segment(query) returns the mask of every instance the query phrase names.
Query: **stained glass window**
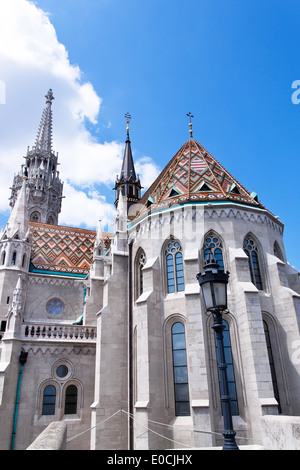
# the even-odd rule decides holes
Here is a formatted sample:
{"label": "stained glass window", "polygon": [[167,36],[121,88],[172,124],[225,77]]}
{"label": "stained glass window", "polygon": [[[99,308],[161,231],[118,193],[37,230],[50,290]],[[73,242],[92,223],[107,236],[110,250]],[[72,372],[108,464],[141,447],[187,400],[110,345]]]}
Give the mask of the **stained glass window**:
{"label": "stained glass window", "polygon": [[177,292],[184,291],[184,280],[183,263],[182,250],[179,242],[174,240],[169,242],[165,251],[166,257],[166,263],[167,285],[167,289],[168,293],[173,293]]}
{"label": "stained glass window", "polygon": [[145,252],[142,249],[138,255],[137,269],[138,287],[138,296],[142,294],[144,289],[143,274],[143,268],[145,265],[147,260]]}
{"label": "stained glass window", "polygon": [[249,267],[251,278],[251,282],[256,286],[258,290],[263,290],[262,280],[260,270],[258,253],[258,249],[255,242],[254,241],[251,237],[247,237],[244,241],[244,251],[247,255],[248,257]]}
{"label": "stained glass window", "polygon": [[78,391],[76,386],[74,385],[69,385],[66,390],[65,401],[65,414],[76,414],[77,410],[77,399]]}
{"label": "stained glass window", "polygon": [[217,235],[212,232],[210,232],[205,238],[203,246],[204,257],[204,261],[208,255],[209,252],[211,252],[219,265],[220,269],[224,271],[223,252],[223,247],[221,242]]}
{"label": "stained glass window", "polygon": [[274,395],[274,396],[278,403],[278,411],[280,415],[282,413],[281,409],[279,393],[277,380],[273,355],[271,342],[270,337],[269,329],[268,325],[266,321],[263,321],[266,343],[268,354],[269,361],[272,380]]}
{"label": "stained glass window", "polygon": [[54,415],[55,413],[56,390],[55,386],[49,385],[45,387],[43,397],[42,415]]}
{"label": "stained glass window", "polygon": [[187,358],[186,353],[185,332],[184,325],[179,322],[173,324],[172,329],[172,341],[173,363],[174,384],[175,400],[175,412],[176,416],[186,416],[190,415],[189,390],[188,381]]}
{"label": "stained glass window", "polygon": [[[224,319],[222,324],[226,327],[223,331],[223,338],[224,348],[225,360],[227,367],[227,374],[229,393],[231,405],[231,410],[233,415],[239,415],[238,409],[238,405],[235,379],[233,359],[232,355],[230,335],[228,323]],[[218,348],[216,342],[216,350],[217,358],[219,353]]]}

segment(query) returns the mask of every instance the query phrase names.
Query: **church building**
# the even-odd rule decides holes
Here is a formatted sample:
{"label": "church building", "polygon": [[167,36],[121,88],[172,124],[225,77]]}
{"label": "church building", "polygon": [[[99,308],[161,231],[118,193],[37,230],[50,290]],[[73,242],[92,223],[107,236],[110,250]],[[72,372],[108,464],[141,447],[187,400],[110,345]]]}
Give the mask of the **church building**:
{"label": "church building", "polygon": [[215,336],[212,316],[206,310],[197,277],[203,270],[208,255],[213,256],[221,271],[229,272],[228,309],[223,315],[223,337],[233,424],[238,445],[264,445],[275,424],[281,433],[287,432],[300,417],[300,356],[299,351],[300,286],[299,274],[286,260],[283,238],[284,224],[262,204],[256,194],[247,190],[194,138],[191,121],[188,139],[176,153],[149,188],[142,194],[142,182],[136,173],[131,146],[128,114],[123,163],[115,182],[115,214],[114,233],[104,233],[95,213],[96,231],[58,225],[63,197],[63,186],[58,169],[58,155],[52,149],[52,112],[53,92],[49,89],[35,144],[27,153],[21,169],[13,178],[10,201],[11,213],[0,237],[0,450],[26,449],[52,421],[65,421],[67,425],[67,450],[184,449],[223,446],[223,419]]}

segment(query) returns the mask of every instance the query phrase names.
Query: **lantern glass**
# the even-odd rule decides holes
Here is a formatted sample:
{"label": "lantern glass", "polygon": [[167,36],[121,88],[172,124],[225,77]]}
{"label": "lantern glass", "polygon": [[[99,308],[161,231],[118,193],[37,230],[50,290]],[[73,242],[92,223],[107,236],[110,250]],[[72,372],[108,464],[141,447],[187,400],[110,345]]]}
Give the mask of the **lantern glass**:
{"label": "lantern glass", "polygon": [[211,284],[210,282],[206,282],[201,285],[204,301],[207,310],[208,310],[214,307],[211,289]]}
{"label": "lantern glass", "polygon": [[227,309],[227,287],[226,283],[222,282],[214,281],[210,280],[209,282],[204,282],[201,286],[203,294],[205,305],[207,310],[216,309]]}
{"label": "lantern glass", "polygon": [[213,285],[213,287],[215,292],[216,306],[218,308],[222,308],[226,309],[227,307],[227,285],[223,282],[215,282]]}

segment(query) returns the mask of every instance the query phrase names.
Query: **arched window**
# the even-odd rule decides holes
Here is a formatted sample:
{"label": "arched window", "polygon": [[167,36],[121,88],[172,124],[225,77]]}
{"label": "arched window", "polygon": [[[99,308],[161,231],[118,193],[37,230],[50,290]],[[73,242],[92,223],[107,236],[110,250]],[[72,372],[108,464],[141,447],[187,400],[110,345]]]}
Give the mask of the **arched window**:
{"label": "arched window", "polygon": [[172,327],[172,342],[173,364],[174,385],[175,397],[175,412],[176,416],[186,416],[190,415],[189,391],[186,348],[185,333],[184,325],[180,322],[175,322]]}
{"label": "arched window", "polygon": [[[228,323],[224,319],[222,322],[225,327],[223,331],[223,338],[225,359],[227,368],[227,372],[228,384],[230,398],[232,414],[237,415],[239,414],[236,387],[233,360],[232,355],[230,335]],[[219,353],[216,341],[216,349],[217,359]],[[220,381],[220,376],[219,379]]]}
{"label": "arched window", "polygon": [[221,270],[224,270],[223,253],[223,247],[221,242],[219,238],[215,233],[211,231],[206,235],[203,246],[204,262],[209,252],[211,252],[218,263],[220,267]]}
{"label": "arched window", "polygon": [[244,247],[244,252],[247,254],[249,262],[249,267],[251,278],[252,283],[260,290],[263,290],[262,280],[260,270],[259,262],[258,249],[256,244],[253,239],[249,236],[245,238],[243,249]]}
{"label": "arched window", "polygon": [[282,253],[280,248],[277,242],[276,241],[274,242],[273,251],[274,255],[282,261],[284,261]]}
{"label": "arched window", "polygon": [[1,258],[1,264],[4,265],[5,264],[6,252],[7,251],[3,251]]}
{"label": "arched window", "polygon": [[42,415],[54,415],[55,413],[56,390],[55,386],[49,385],[45,387],[43,395]]}
{"label": "arched window", "polygon": [[184,291],[184,280],[183,265],[182,250],[180,245],[178,241],[173,240],[168,243],[165,251],[166,261],[167,287],[168,293],[173,293],[177,292]]}
{"label": "arched window", "polygon": [[14,251],[12,257],[12,263],[11,261],[12,266],[15,266],[16,265],[16,261],[17,255],[16,251]]}
{"label": "arched window", "polygon": [[24,268],[26,264],[26,254],[23,254],[22,263],[22,267]]}
{"label": "arched window", "polygon": [[78,391],[76,386],[72,384],[67,387],[65,397],[65,408],[64,413],[67,414],[76,414],[77,412],[77,403]]}
{"label": "arched window", "polygon": [[141,249],[138,253],[137,257],[136,268],[137,290],[137,297],[141,295],[142,294],[144,290],[143,273],[143,268],[145,265],[147,260],[145,252]]}
{"label": "arched window", "polygon": [[267,322],[263,319],[264,330],[268,355],[269,362],[271,375],[272,379],[273,388],[274,396],[278,403],[278,412],[281,413],[281,409],[280,402],[278,386],[276,375],[274,362],[271,343],[269,329]]}

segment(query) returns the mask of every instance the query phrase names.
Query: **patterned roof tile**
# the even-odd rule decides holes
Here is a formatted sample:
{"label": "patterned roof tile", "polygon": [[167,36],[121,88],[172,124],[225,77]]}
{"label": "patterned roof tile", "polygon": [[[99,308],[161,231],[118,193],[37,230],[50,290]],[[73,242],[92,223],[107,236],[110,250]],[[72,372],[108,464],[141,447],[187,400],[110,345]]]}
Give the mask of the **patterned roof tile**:
{"label": "patterned roof tile", "polygon": [[[33,246],[31,260],[32,270],[37,271],[45,271],[58,274],[80,275],[84,276],[88,274],[93,260],[93,250],[97,232],[92,230],[39,223],[30,222]],[[105,240],[106,248],[109,249],[111,234],[105,232],[103,235]]]}

